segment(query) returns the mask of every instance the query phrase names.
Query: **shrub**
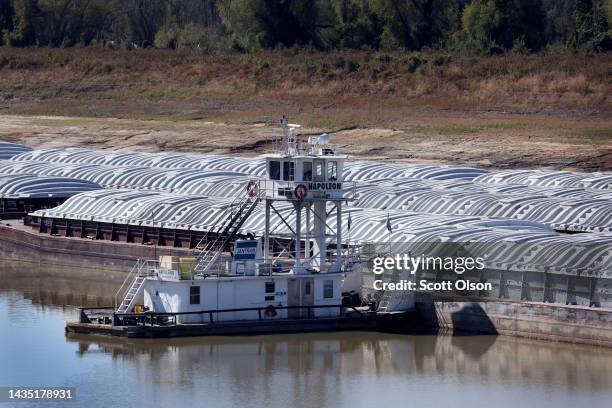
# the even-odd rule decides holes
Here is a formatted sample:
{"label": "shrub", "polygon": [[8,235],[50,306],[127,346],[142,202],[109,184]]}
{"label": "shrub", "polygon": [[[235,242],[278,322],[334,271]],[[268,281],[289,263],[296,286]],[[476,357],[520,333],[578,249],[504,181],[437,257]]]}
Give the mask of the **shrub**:
{"label": "shrub", "polygon": [[415,53],[411,55],[407,59],[406,63],[406,67],[408,71],[408,72],[413,73],[421,66],[427,63],[427,60],[419,53]]}
{"label": "shrub", "polygon": [[193,24],[188,24],[178,31],[177,40],[177,48],[184,48],[203,49],[207,50],[210,49],[209,39],[210,35],[210,30],[204,27]]}
{"label": "shrub", "polygon": [[154,44],[156,48],[161,48],[176,49],[177,45],[178,29],[172,26],[167,26],[162,28],[155,34]]}
{"label": "shrub", "polygon": [[513,1],[497,0],[475,0],[465,7],[462,17],[462,29],[455,37],[455,41],[459,43],[460,48],[486,54],[491,54],[512,49],[518,41],[522,43],[522,47],[529,50],[537,50],[542,46],[544,37],[544,17],[541,0],[517,0]]}
{"label": "shrub", "polygon": [[[602,1],[594,0],[578,0],[574,9],[575,28],[574,32],[569,41],[569,46],[574,49],[590,52],[597,52],[606,51],[612,49],[612,40],[609,28],[608,14],[610,11],[606,10]],[[612,4],[607,6],[612,8]]]}

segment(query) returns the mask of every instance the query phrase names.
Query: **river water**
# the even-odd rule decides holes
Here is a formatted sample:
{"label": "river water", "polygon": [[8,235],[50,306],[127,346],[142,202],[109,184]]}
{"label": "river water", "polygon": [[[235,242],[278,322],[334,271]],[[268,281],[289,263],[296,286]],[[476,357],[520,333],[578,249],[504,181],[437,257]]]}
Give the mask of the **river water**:
{"label": "river water", "polygon": [[[449,334],[416,336],[361,332],[229,337],[191,338],[164,340],[132,340],[101,337],[65,336],[64,322],[77,319],[76,306],[109,304],[115,283],[103,279],[86,280],[12,268],[4,270],[0,264],[0,386],[28,387],[75,386],[77,401],[62,406],[107,407],[349,407],[404,406],[427,407],[458,406],[485,407],[612,407],[612,349],[494,336],[454,336]],[[41,403],[35,406],[60,406],[52,403]],[[21,402],[14,406],[25,407],[30,404]]]}

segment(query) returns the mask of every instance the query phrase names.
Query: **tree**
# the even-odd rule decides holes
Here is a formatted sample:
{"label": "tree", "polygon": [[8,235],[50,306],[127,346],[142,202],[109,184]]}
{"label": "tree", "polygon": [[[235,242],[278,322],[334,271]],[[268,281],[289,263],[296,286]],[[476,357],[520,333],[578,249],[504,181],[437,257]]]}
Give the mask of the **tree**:
{"label": "tree", "polygon": [[483,52],[493,52],[497,50],[503,51],[508,50],[519,44],[530,50],[538,50],[544,43],[544,16],[541,0],[475,0],[464,8],[462,19],[462,29],[458,37],[465,48]]}
{"label": "tree", "polygon": [[604,51],[612,49],[612,44],[611,35],[609,31],[608,10],[605,8],[610,6],[602,1],[592,0],[577,0],[574,11],[575,27],[573,34],[568,45],[573,48],[578,50],[593,51]]}
{"label": "tree", "polygon": [[573,13],[575,6],[576,0],[543,0],[543,9],[545,13],[545,39],[547,44],[553,44],[557,43],[564,44],[568,42],[574,31],[575,26]]}
{"label": "tree", "polygon": [[323,48],[360,48],[365,47],[378,48],[380,44],[380,37],[383,27],[378,15],[373,11],[369,0],[332,0],[330,1],[320,1],[317,3],[319,20],[317,24],[318,35],[322,42]]}
{"label": "tree", "polygon": [[381,37],[381,45],[386,48],[395,48],[400,47],[413,50],[440,45],[446,42],[449,38],[451,33],[459,27],[461,11],[467,0],[370,0],[371,6],[383,22],[384,27]]}
{"label": "tree", "polygon": [[129,30],[129,41],[141,47],[146,47],[154,44],[155,36],[159,29],[164,26],[166,14],[166,9],[167,3],[163,0],[126,0],[127,19]]}
{"label": "tree", "polygon": [[4,36],[8,33],[13,30],[13,6],[11,1],[7,0],[0,0],[0,45],[4,45]]}
{"label": "tree", "polygon": [[317,8],[313,2],[308,0],[221,0],[219,7],[220,14],[223,22],[239,44],[246,49],[271,48],[281,45],[288,47],[295,45],[303,45],[318,41],[315,34],[317,15]]}
{"label": "tree", "polygon": [[24,46],[36,44],[36,34],[35,27],[37,22],[40,18],[40,11],[37,0],[13,0],[13,15],[12,30],[6,33],[7,41],[10,45],[17,46]]}

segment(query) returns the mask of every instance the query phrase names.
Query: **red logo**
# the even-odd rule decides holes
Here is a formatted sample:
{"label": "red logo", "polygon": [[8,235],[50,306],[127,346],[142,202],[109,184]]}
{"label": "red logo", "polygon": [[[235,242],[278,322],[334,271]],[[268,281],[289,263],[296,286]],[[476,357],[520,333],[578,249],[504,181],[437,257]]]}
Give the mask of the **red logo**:
{"label": "red logo", "polygon": [[247,190],[247,195],[250,197],[255,197],[257,194],[257,185],[256,181],[252,180],[248,183],[246,190]]}
{"label": "red logo", "polygon": [[306,186],[302,184],[300,184],[295,187],[294,192],[295,197],[299,200],[303,200],[307,196],[308,192],[308,190]]}

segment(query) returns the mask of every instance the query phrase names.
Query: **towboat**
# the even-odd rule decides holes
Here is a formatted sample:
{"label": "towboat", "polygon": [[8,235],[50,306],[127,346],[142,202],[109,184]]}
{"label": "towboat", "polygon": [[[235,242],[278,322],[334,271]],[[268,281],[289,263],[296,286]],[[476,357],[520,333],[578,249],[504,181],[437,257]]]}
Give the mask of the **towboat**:
{"label": "towboat", "polygon": [[[105,310],[81,309],[80,322],[66,325],[69,332],[114,334],[135,337],[143,337],[345,329],[361,329],[378,328],[382,321],[404,319],[414,304],[408,295],[399,293],[391,303],[387,300],[384,306],[385,318],[381,317],[381,301],[377,312],[361,306],[359,299],[359,280],[352,278],[359,261],[359,247],[342,241],[342,206],[355,199],[356,184],[343,180],[343,167],[347,156],[332,148],[329,135],[312,136],[300,141],[300,125],[290,124],[284,116],[281,122],[283,133],[273,152],[265,155],[266,173],[264,177],[251,179],[228,206],[226,219],[220,225],[211,227],[197,247],[194,258],[161,257],[154,260],[139,260],[116,293],[114,306]],[[257,237],[244,233],[240,228],[260,204],[265,208],[265,226],[263,236]],[[291,234],[278,234],[275,230],[284,223]]]}

